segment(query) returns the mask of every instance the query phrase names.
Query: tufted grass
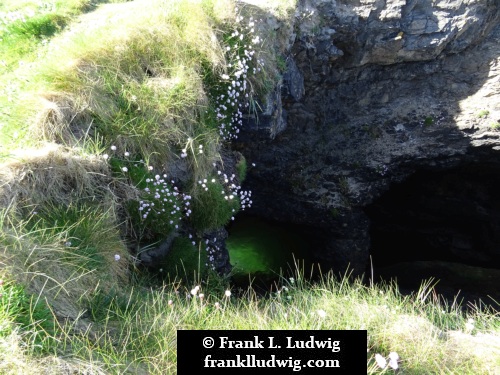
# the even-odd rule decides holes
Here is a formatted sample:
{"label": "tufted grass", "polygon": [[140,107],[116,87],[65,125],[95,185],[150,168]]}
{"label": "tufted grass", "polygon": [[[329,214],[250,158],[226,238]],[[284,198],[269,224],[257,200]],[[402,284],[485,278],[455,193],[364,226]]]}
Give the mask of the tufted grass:
{"label": "tufted grass", "polygon": [[[320,280],[309,281],[303,271],[297,270],[293,278],[282,278],[269,288],[267,295],[257,294],[253,289],[239,290],[228,281],[214,275],[206,283],[173,281],[152,285],[140,277],[129,289],[102,289],[88,297],[86,314],[67,321],[45,319],[56,326],[54,330],[44,333],[52,339],[46,341],[42,354],[36,352],[34,344],[26,341],[40,330],[39,325],[18,325],[14,319],[20,313],[0,314],[0,325],[10,327],[10,331],[0,336],[0,346],[10,345],[8,354],[3,354],[0,369],[14,368],[14,361],[33,364],[30,374],[45,369],[55,374],[62,373],[63,366],[78,370],[90,369],[101,374],[176,374],[176,331],[182,329],[205,330],[367,330],[367,374],[394,373],[391,369],[381,370],[374,360],[376,353],[386,358],[390,352],[398,352],[400,372],[407,374],[496,374],[500,369],[500,326],[497,312],[480,307],[465,313],[459,304],[446,304],[434,293],[430,282],[424,283],[419,291],[410,296],[402,296],[394,284],[367,285],[358,280],[323,275]],[[14,283],[4,281],[4,290]],[[6,304],[14,304],[12,297]],[[196,285],[200,287],[198,291],[193,290]],[[227,297],[226,290],[232,293]]]}
{"label": "tufted grass", "polygon": [[[193,211],[191,219],[194,229],[201,232],[213,230],[227,225],[238,210],[239,210],[240,204],[237,197],[230,200],[224,197],[230,194],[225,191],[224,187],[219,181],[215,180],[214,182],[208,181],[207,184],[207,189],[200,189],[192,205]],[[212,180],[211,176],[208,180]]]}
{"label": "tufted grass", "polygon": [[[3,145],[14,147],[46,141],[59,143],[69,147],[79,147],[90,153],[98,153],[114,144],[120,152],[128,151],[152,162],[169,163],[190,136],[206,144],[218,143],[199,121],[208,104],[199,70],[200,61],[207,61],[213,69],[219,69],[225,62],[221,47],[215,38],[214,21],[202,9],[187,2],[170,2],[154,1],[146,8],[138,1],[104,6],[82,18],[80,25],[74,24],[38,52],[42,58],[20,68],[15,73],[20,79],[11,87],[13,104],[8,106],[9,118],[5,125]],[[205,149],[213,152],[205,158],[209,164],[219,151],[215,147]]]}

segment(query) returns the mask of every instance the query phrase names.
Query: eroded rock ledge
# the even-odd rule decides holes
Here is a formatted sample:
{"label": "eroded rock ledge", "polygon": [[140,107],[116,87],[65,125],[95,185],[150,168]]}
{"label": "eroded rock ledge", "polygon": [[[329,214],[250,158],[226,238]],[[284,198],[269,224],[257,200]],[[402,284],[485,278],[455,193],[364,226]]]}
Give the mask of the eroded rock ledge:
{"label": "eroded rock ledge", "polygon": [[[500,132],[495,124],[500,123],[500,19],[499,2],[495,0],[443,1],[414,0],[410,1],[328,1],[301,1],[297,9],[288,47],[283,52],[287,67],[279,100],[286,118],[279,116],[279,126],[271,124],[248,128],[236,147],[258,166],[248,174],[247,184],[254,193],[253,213],[282,221],[288,221],[316,227],[324,245],[315,248],[315,256],[324,266],[342,271],[349,265],[357,274],[365,272],[370,252],[370,221],[364,209],[390,188],[420,170],[444,171],[464,164],[485,163],[497,167],[500,163]],[[500,256],[496,255],[492,258],[500,268]],[[268,116],[269,121],[276,121],[276,116]]]}

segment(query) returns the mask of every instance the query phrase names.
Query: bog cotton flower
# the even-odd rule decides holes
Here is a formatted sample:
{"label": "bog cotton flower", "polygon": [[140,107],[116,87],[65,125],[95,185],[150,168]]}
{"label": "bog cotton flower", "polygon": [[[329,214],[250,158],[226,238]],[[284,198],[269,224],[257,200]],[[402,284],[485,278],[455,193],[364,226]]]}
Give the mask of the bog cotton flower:
{"label": "bog cotton flower", "polygon": [[119,254],[115,254],[114,259],[116,260],[114,261],[119,261],[121,258]]}
{"label": "bog cotton flower", "polygon": [[225,295],[226,297],[230,297],[231,295],[231,291],[230,290],[226,290],[225,293]]}

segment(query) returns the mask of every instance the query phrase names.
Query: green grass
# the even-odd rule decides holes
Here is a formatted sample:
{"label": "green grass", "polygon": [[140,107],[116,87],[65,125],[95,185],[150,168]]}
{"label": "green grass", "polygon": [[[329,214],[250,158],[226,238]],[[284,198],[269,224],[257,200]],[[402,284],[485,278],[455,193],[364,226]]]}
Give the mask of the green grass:
{"label": "green grass", "polygon": [[0,301],[0,340],[14,334],[18,330],[26,332],[31,332],[23,339],[30,345],[33,352],[44,352],[49,347],[54,345],[55,326],[54,317],[45,302],[36,297],[27,293],[22,285],[16,284],[11,281],[6,281],[2,280],[0,291],[1,296]]}
{"label": "green grass", "polygon": [[115,231],[113,220],[107,213],[100,210],[91,204],[65,207],[53,205],[46,205],[30,217],[25,229],[27,233],[36,234],[36,239],[42,244],[51,244],[56,237],[68,249],[60,254],[59,261],[70,267],[76,267],[81,271],[88,272],[94,270],[105,271],[106,262],[103,257],[106,252],[104,247],[111,245],[118,237]]}
{"label": "green grass", "polygon": [[191,281],[199,278],[206,279],[207,275],[207,253],[204,247],[200,244],[193,245],[192,240],[185,237],[179,237],[174,240],[171,250],[164,261],[159,264],[161,277],[167,280],[177,279],[186,281],[187,280]]}
{"label": "green grass", "polygon": [[18,127],[22,122],[21,109],[16,107],[15,102],[22,96],[27,84],[27,72],[31,70],[34,64],[45,55],[51,39],[56,35],[62,32],[78,15],[95,9],[96,4],[111,1],[73,0],[64,1],[60,0],[47,2],[24,0],[5,0],[0,5],[0,109],[0,124],[2,124],[2,134],[0,146],[0,153],[6,149],[7,144],[23,144],[24,131]]}
{"label": "green grass", "polygon": [[476,116],[479,118],[483,118],[487,117],[490,113],[489,110],[484,109],[477,112]]}
{"label": "green grass", "polygon": [[[296,272],[293,278],[282,278],[269,295],[261,297],[250,288],[239,292],[233,289],[231,297],[225,296],[224,289],[231,290],[229,283],[222,287],[220,280],[212,279],[206,284],[172,281],[159,288],[146,288],[144,284],[139,284],[125,295],[111,291],[95,293],[89,301],[90,320],[94,323],[92,330],[75,330],[85,319],[59,324],[49,349],[54,353],[64,352],[66,362],[84,364],[106,374],[142,373],[153,374],[176,374],[176,331],[180,329],[207,330],[259,329],[270,330],[340,330],[368,330],[367,355],[367,373],[374,374],[383,372],[374,362],[375,353],[386,357],[392,351],[399,353],[401,371],[408,374],[450,373],[457,374],[492,374],[500,369],[498,347],[489,345],[500,340],[498,315],[490,311],[478,309],[465,314],[458,305],[447,305],[440,301],[427,283],[413,296],[402,296],[394,285],[366,286],[358,280],[338,279],[326,274],[318,281],[308,281],[303,272]],[[35,329],[31,326],[21,326],[19,331],[11,331],[2,341],[20,335],[21,342],[25,337],[21,333]],[[15,352],[9,361],[1,362],[4,367],[24,353]],[[474,321],[472,331],[466,326],[469,319]],[[44,361],[40,361],[36,368],[41,368]]]}
{"label": "green grass", "polygon": [[431,116],[427,116],[424,120],[424,126],[427,127],[431,126],[433,125],[435,121],[433,117]]}
{"label": "green grass", "polygon": [[238,161],[236,165],[236,167],[238,174],[238,179],[242,184],[245,180],[247,175],[247,170],[248,168],[246,159],[242,154],[241,157]]}
{"label": "green grass", "polygon": [[[143,10],[141,5],[137,2],[120,4],[120,16],[115,16],[117,4],[98,13],[88,15],[92,38],[85,34],[88,30],[74,30],[75,36],[67,35],[53,41],[41,64],[25,74],[29,77],[35,72],[36,77],[28,78],[30,82],[25,89],[28,93],[33,92],[34,110],[28,112],[14,106],[11,115],[19,120],[15,123],[30,121],[34,123],[28,131],[27,138],[37,137],[73,146],[83,146],[84,137],[100,140],[104,146],[116,145],[121,152],[128,151],[134,154],[141,154],[145,159],[168,160],[184,140],[191,136],[196,136],[199,114],[204,108],[204,99],[202,83],[196,70],[200,60],[206,59],[217,65],[221,59],[216,50],[209,49],[207,40],[212,34],[209,22],[201,12],[193,12],[191,26],[184,22],[177,22],[176,10],[163,7],[160,2],[155,2],[155,10]],[[190,28],[201,24],[207,31],[194,34]],[[109,25],[99,24],[108,21]]]}
{"label": "green grass", "polygon": [[200,188],[192,204],[192,208],[193,212],[190,220],[195,230],[201,232],[213,230],[225,226],[231,221],[231,217],[233,217],[240,208],[240,204],[237,196],[233,197],[229,191],[214,177],[207,178],[206,189]]}
{"label": "green grass", "polygon": [[95,7],[96,2],[88,0],[79,0],[43,2],[29,1],[16,1],[8,0],[0,3],[0,37],[2,42],[0,45],[0,61],[2,61],[6,72],[12,71],[21,59],[26,58],[28,61],[34,58],[31,55],[38,47],[64,28],[77,15],[90,10]]}

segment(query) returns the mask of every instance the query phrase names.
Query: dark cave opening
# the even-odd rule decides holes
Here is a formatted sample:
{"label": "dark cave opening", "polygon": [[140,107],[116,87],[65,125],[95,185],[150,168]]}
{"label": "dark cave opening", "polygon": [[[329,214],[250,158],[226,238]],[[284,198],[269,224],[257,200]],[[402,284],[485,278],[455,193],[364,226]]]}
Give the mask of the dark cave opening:
{"label": "dark cave opening", "polygon": [[402,183],[394,185],[378,199],[365,209],[370,219],[371,257],[370,273],[374,280],[395,280],[402,291],[416,292],[425,280],[431,280],[436,283],[435,290],[448,300],[456,300],[464,304],[474,303],[480,301],[491,306],[500,307],[500,165],[491,163],[473,163],[460,166],[451,170],[419,170]]}

